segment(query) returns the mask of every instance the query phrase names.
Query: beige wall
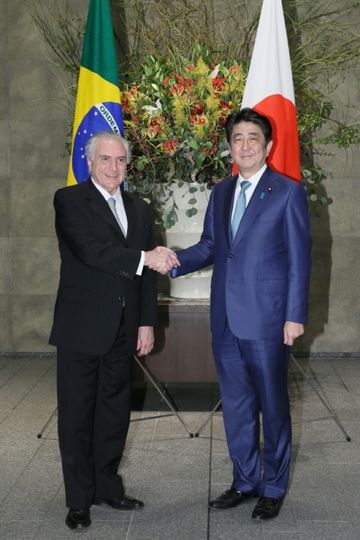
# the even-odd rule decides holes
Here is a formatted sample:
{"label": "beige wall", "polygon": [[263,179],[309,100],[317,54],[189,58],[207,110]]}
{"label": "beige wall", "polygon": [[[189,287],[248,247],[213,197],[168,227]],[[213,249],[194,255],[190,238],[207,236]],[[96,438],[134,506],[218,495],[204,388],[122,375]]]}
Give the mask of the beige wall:
{"label": "beige wall", "polygon": [[[58,259],[56,239],[54,233],[52,200],[54,191],[65,184],[67,161],[62,155],[66,129],[66,113],[62,99],[63,93],[61,79],[46,59],[44,47],[35,30],[29,14],[30,1],[16,0],[0,0],[0,203],[0,351],[52,351],[47,343],[58,276]],[[310,323],[307,335],[297,347],[310,352],[360,352],[359,331],[360,309],[360,214],[359,210],[360,192],[359,172],[360,162],[358,149],[347,152],[334,150],[334,155],[320,158],[321,163],[329,173],[325,188],[334,203],[313,225],[314,243],[314,267],[311,290],[311,304]],[[354,74],[338,91],[341,98],[360,105],[359,87]],[[70,4],[84,8],[88,2],[73,0]]]}

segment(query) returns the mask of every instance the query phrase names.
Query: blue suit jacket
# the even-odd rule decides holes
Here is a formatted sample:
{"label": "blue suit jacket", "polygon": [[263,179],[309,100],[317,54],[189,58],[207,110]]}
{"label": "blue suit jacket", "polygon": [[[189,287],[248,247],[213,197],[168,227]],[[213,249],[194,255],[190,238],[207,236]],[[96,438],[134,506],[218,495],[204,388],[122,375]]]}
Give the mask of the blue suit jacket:
{"label": "blue suit jacket", "polygon": [[311,241],[306,194],[302,185],[278,174],[267,168],[261,178],[246,209],[235,239],[231,241],[230,219],[237,176],[229,177],[214,187],[208,205],[202,236],[198,244],[177,252],[181,267],[173,271],[172,277],[183,275],[207,266],[214,264],[211,289],[211,330],[214,335],[222,334],[227,320],[232,332],[240,339],[281,339],[285,321],[305,323],[307,318],[311,252]]}

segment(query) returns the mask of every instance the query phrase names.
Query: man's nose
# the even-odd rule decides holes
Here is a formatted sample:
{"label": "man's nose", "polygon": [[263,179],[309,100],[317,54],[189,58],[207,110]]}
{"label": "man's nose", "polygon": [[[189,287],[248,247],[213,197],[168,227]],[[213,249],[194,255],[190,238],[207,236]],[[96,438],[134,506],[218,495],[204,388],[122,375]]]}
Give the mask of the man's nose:
{"label": "man's nose", "polygon": [[109,163],[110,169],[112,171],[116,171],[117,169],[117,161],[112,159],[111,159]]}
{"label": "man's nose", "polygon": [[245,150],[249,148],[249,142],[245,137],[243,140],[242,138],[241,144],[241,148]]}

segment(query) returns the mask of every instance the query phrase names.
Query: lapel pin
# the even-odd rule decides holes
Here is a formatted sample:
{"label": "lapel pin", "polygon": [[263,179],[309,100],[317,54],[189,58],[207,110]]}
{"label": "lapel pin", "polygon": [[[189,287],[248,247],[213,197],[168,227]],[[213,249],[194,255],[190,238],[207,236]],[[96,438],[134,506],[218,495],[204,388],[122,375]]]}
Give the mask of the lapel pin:
{"label": "lapel pin", "polygon": [[261,192],[259,198],[262,199],[265,197],[265,193],[263,192]]}
{"label": "lapel pin", "polygon": [[272,190],[272,188],[270,187],[268,187],[268,192],[271,192]]}

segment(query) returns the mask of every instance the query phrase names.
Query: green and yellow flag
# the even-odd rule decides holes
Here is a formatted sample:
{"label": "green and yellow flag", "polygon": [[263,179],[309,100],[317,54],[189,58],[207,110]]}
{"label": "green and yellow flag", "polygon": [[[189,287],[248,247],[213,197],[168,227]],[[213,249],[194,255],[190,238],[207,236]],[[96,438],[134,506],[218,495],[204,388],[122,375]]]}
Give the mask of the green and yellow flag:
{"label": "green and yellow flag", "polygon": [[89,138],[97,132],[107,130],[123,134],[123,122],[120,91],[118,85],[118,72],[110,7],[108,0],[90,0],[87,22],[85,32],[81,64],[78,83],[72,141],[72,147],[67,184],[71,185],[85,181],[90,176],[85,155],[85,146]]}

